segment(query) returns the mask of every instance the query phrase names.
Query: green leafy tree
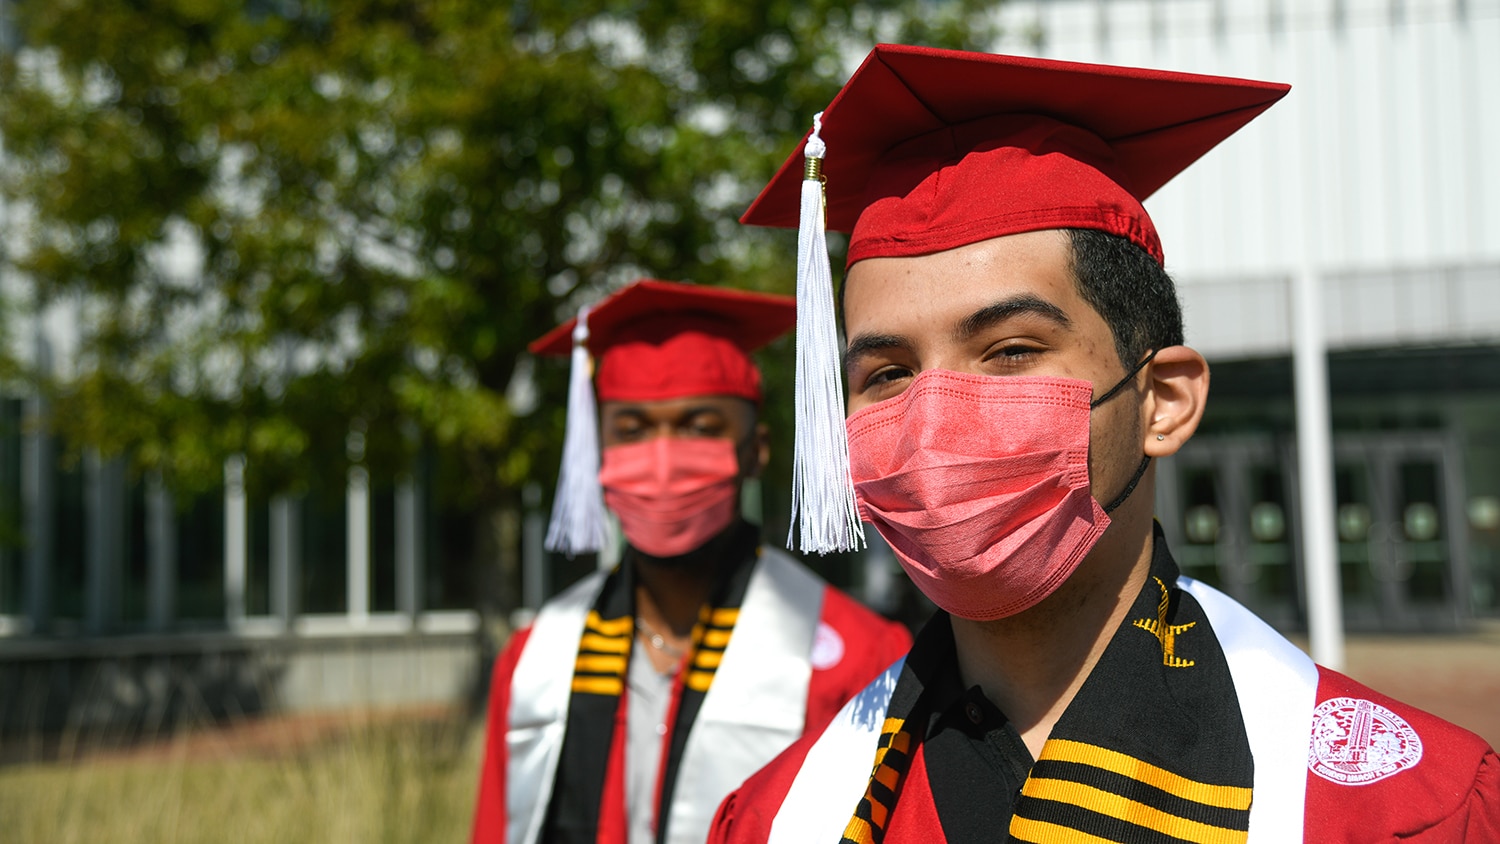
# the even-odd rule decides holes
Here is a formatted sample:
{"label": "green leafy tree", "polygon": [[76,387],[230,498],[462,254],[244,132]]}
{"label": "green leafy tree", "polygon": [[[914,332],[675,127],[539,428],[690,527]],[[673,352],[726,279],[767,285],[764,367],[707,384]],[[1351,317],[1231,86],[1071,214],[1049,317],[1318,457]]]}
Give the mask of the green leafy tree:
{"label": "green leafy tree", "polygon": [[[551,482],[562,424],[562,366],[527,366],[524,344],[606,288],[642,275],[786,291],[792,287],[791,239],[743,228],[734,220],[867,48],[878,39],[981,48],[993,36],[987,4],[966,0],[620,2],[609,0],[498,3],[452,0],[23,0],[8,5],[15,45],[0,60],[2,261],[26,281],[21,310],[74,316],[77,351],[56,371],[15,360],[52,399],[53,423],[68,440],[158,471],[184,494],[216,488],[226,455],[245,454],[251,482],[264,490],[294,489],[317,477],[341,478],[352,456],[379,472],[407,467],[418,450],[437,456],[446,501],[478,513],[479,558],[513,568],[518,490],[528,478]],[[535,382],[543,400],[534,410],[507,399],[517,382]],[[514,604],[513,577],[503,576],[488,592],[501,606]],[[783,402],[770,412],[789,424]]]}

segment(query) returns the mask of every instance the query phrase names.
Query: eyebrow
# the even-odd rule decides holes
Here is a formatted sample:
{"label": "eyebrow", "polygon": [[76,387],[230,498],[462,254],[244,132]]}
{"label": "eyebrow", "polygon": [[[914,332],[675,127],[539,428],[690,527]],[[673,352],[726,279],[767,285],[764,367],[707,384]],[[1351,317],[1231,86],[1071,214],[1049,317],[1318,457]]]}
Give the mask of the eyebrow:
{"label": "eyebrow", "polygon": [[[730,415],[730,411],[723,407],[711,405],[691,405],[684,408],[672,417],[675,421],[688,419],[705,414],[714,414],[727,419]],[[619,408],[614,408],[609,411],[608,418],[613,419],[623,417],[630,417],[649,421],[654,420],[654,416],[638,406],[627,406]]]}
{"label": "eyebrow", "polygon": [[1054,304],[1031,294],[1021,294],[994,303],[973,312],[963,319],[955,329],[954,337],[961,342],[969,340],[982,331],[1008,319],[1023,315],[1034,315],[1050,321],[1062,328],[1071,328],[1072,321],[1063,310]]}
{"label": "eyebrow", "polygon": [[861,358],[883,351],[894,349],[910,349],[913,345],[909,339],[899,335],[863,334],[851,339],[842,357],[842,364],[846,373],[850,371],[851,367]]}
{"label": "eyebrow", "polygon": [[[1054,304],[1031,294],[1021,294],[989,305],[971,313],[960,322],[954,333],[960,342],[968,340],[985,329],[1007,319],[1026,314],[1039,316],[1063,328],[1071,328],[1072,321],[1063,310]],[[846,373],[862,357],[893,349],[911,349],[914,345],[910,339],[902,335],[878,334],[862,334],[850,341],[842,357],[842,365]]]}

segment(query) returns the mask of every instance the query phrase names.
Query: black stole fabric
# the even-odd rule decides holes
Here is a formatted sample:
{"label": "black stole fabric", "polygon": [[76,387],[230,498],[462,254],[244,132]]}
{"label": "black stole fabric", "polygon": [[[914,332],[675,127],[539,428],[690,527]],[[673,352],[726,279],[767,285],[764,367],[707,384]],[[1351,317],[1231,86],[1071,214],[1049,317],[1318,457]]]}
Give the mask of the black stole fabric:
{"label": "black stole fabric", "polygon": [[[541,841],[551,844],[593,844],[598,838],[604,786],[617,717],[626,704],[624,691],[635,632],[633,554],[628,548],[622,565],[609,574],[587,618],[575,665],[565,734]],[[758,554],[759,532],[755,526],[741,521],[726,532],[722,546],[710,549],[722,554],[720,574],[708,604],[703,607],[693,633],[693,645],[678,693],[657,809],[657,841],[664,842],[675,783],[686,742],[732,632]]]}
{"label": "black stole fabric", "polygon": [[[910,795],[912,800],[931,799],[948,840],[1060,841],[1089,836],[1108,841],[1225,844],[1246,841],[1254,770],[1252,757],[1227,663],[1204,612],[1193,598],[1175,587],[1178,571],[1158,527],[1150,576],[1119,630],[1052,731],[1020,791],[975,804],[973,783],[950,783],[932,754],[925,756],[932,795]],[[909,760],[934,717],[929,689],[941,686],[946,672],[957,672],[950,618],[940,612],[919,634],[894,691],[870,783],[845,832],[844,842],[882,842],[891,812],[896,811]]]}

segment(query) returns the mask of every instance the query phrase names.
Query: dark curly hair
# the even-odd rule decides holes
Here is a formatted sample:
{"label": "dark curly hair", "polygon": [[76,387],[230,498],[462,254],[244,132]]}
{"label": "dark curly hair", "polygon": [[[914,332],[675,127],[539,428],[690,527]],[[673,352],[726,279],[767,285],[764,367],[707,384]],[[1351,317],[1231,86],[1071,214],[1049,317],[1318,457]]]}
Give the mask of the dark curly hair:
{"label": "dark curly hair", "polygon": [[1067,229],[1071,241],[1073,273],[1081,295],[1107,323],[1113,335],[1118,355],[1127,370],[1134,366],[1150,351],[1183,343],[1183,320],[1173,281],[1163,267],[1146,251],[1124,237],[1091,229]]}

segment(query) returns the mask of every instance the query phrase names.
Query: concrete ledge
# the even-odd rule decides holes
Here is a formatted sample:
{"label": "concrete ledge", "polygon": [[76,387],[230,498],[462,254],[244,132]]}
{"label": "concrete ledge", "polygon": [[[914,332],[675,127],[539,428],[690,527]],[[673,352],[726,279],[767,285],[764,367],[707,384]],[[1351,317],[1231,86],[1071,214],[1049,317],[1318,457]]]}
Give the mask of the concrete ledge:
{"label": "concrete ledge", "polygon": [[72,730],[103,733],[154,734],[181,724],[212,723],[248,715],[356,708],[377,709],[432,704],[455,704],[476,699],[486,666],[476,618],[471,631],[461,622],[451,622],[458,632],[425,632],[407,625],[404,632],[368,632],[324,630],[315,636],[262,631],[76,638],[0,638],[0,737]]}

